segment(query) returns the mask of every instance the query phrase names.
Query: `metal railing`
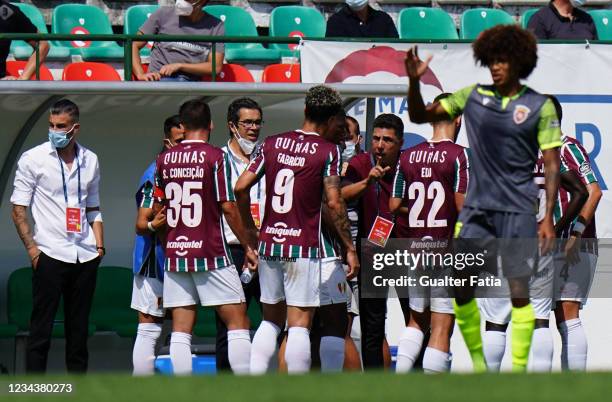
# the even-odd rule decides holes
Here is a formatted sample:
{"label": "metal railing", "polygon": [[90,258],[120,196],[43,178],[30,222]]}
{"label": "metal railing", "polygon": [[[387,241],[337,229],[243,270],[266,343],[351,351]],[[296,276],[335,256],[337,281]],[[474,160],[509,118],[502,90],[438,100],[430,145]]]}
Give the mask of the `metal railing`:
{"label": "metal railing", "polygon": [[[442,43],[446,44],[461,43],[470,43],[474,40],[462,39],[445,40],[429,39],[401,39],[379,38],[313,38],[252,36],[216,36],[194,35],[165,35],[89,34],[34,34],[0,33],[0,40],[70,41],[90,41],[123,42],[124,54],[124,80],[132,81],[132,42],[204,42],[211,43],[212,63],[212,81],[216,82],[216,47],[218,43],[253,43],[268,44],[272,43],[281,44],[299,44],[302,40],[317,41],[326,41],[358,43]],[[583,40],[545,40],[538,43],[563,44],[612,44],[612,40],[587,41]],[[36,56],[36,80],[40,78],[40,54],[38,43],[34,49]]]}

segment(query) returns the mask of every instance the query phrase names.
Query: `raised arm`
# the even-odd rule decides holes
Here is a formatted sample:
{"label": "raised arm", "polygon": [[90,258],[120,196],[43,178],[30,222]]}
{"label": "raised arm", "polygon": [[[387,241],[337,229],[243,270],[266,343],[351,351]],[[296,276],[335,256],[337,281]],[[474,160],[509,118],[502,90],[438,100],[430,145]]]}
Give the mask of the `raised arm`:
{"label": "raised arm", "polygon": [[420,90],[420,79],[428,70],[428,66],[433,56],[429,56],[425,61],[420,60],[418,56],[418,47],[416,46],[407,51],[405,62],[406,72],[409,79],[408,102],[408,108],[409,116],[411,121],[418,124],[445,120],[449,120],[449,115],[443,106],[438,102],[426,106],[423,100]]}

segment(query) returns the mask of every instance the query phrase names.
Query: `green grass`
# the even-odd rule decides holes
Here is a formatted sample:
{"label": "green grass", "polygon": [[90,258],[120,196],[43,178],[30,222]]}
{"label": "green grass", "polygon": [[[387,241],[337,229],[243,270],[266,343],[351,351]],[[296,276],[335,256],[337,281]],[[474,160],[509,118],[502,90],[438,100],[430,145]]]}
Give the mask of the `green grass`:
{"label": "green grass", "polygon": [[[612,373],[580,373],[515,375],[511,374],[495,375],[450,375],[428,376],[420,374],[400,375],[386,373],[348,374],[333,375],[314,374],[302,376],[272,375],[261,377],[236,377],[228,375],[182,378],[158,376],[150,378],[134,378],[127,375],[103,375],[93,374],[81,377],[67,376],[25,377],[1,377],[0,382],[0,400],[9,402],[25,400],[46,401],[73,401],[148,402],[156,400],[171,402],[186,401],[211,402],[228,401],[253,402],[267,401],[290,402],[313,402],[332,401],[336,402],[441,401],[465,402],[482,401],[491,402],[503,401],[520,402],[555,401],[589,402],[609,401],[612,396]],[[73,383],[74,389],[73,394],[17,395],[8,393],[8,383]]]}

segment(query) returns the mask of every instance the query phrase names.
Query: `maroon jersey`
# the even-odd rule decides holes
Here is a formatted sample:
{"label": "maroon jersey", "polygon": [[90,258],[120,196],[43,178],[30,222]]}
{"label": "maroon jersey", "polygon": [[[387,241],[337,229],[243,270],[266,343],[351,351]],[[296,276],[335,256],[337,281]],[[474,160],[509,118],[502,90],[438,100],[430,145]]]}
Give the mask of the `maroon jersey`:
{"label": "maroon jersey", "polygon": [[[570,170],[574,170],[582,180],[585,185],[597,182],[597,179],[591,167],[588,154],[579,141],[572,137],[564,136],[562,140],[562,145],[560,153],[561,161],[561,171]],[[559,191],[559,195],[555,209],[555,221],[559,219],[565,212],[569,203],[570,195],[567,191],[560,187]],[[595,219],[593,218],[582,234],[582,239],[596,239]],[[568,238],[571,232],[571,227],[560,236],[563,238]]]}
{"label": "maroon jersey", "polygon": [[266,206],[260,234],[259,254],[264,256],[288,258],[321,258],[321,211],[323,191],[323,178],[331,176],[338,176],[340,171],[340,155],[338,147],[316,134],[297,130],[266,138],[248,167],[249,171],[256,174],[259,179],[265,174],[266,186]]}
{"label": "maroon jersey", "polygon": [[408,219],[409,228],[404,237],[415,238],[430,237],[434,239],[446,239],[451,237],[458,215],[454,195],[458,193],[466,194],[469,175],[469,162],[467,149],[448,140],[434,142],[425,142],[405,150],[400,157],[393,187],[393,197],[407,199],[409,211]]}
{"label": "maroon jersey", "polygon": [[230,172],[226,154],[222,150],[204,142],[187,140],[159,155],[156,164],[156,186],[164,196],[163,204],[167,207],[166,213],[168,230],[165,251],[166,255],[165,270],[176,272],[191,272],[211,270],[232,265],[224,235],[220,202],[234,201],[234,195],[231,187]]}
{"label": "maroon jersey", "polygon": [[[358,233],[358,238],[363,238],[368,236],[373,225],[378,215],[389,220],[395,220],[389,209],[389,201],[391,194],[393,185],[393,181],[396,171],[396,166],[393,166],[387,174],[380,180],[376,183],[369,185],[359,200],[358,207],[359,224]],[[343,185],[356,183],[367,178],[371,169],[376,165],[372,154],[368,153],[361,153],[353,157],[350,161],[343,179]],[[405,237],[404,234],[408,228],[408,219],[404,216],[399,215],[395,221],[391,237]]]}

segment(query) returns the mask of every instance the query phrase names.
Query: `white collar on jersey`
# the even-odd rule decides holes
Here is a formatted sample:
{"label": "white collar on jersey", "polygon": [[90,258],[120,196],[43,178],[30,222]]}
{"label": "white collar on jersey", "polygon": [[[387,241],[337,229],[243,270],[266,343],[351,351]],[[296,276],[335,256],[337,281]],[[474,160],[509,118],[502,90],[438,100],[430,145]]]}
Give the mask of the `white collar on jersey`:
{"label": "white collar on jersey", "polygon": [[315,132],[306,132],[300,129],[297,129],[293,131],[297,132],[307,135],[312,135],[319,136],[321,135]]}
{"label": "white collar on jersey", "polygon": [[453,143],[454,142],[450,139],[446,138],[438,140],[435,141],[433,140],[429,140],[426,142],[431,143],[436,143],[449,142]]}
{"label": "white collar on jersey", "polygon": [[184,140],[180,142],[182,143],[180,144],[191,143],[206,143],[206,141],[202,140]]}

